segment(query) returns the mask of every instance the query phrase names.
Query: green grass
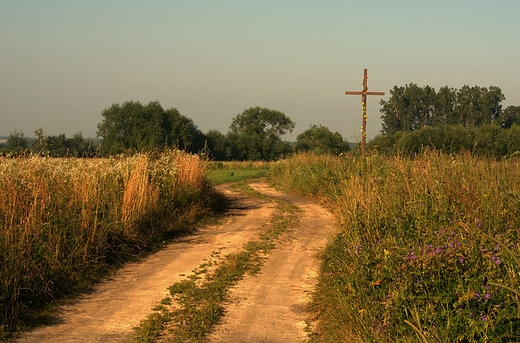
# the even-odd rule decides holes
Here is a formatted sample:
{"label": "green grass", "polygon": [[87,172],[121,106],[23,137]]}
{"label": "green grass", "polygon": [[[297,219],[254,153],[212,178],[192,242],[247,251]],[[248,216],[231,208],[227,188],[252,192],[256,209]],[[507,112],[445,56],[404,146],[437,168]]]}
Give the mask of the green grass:
{"label": "green grass", "polygon": [[249,179],[253,178],[266,177],[269,173],[269,169],[216,169],[214,170],[209,170],[207,174],[207,178],[215,185],[240,181]]}
{"label": "green grass", "polygon": [[[169,289],[173,302],[171,307],[160,306],[155,308],[153,313],[136,328],[134,335],[130,338],[131,342],[154,342],[160,337],[167,342],[206,342],[206,336],[212,326],[218,322],[223,313],[223,304],[228,298],[228,290],[246,274],[253,274],[259,271],[266,254],[275,247],[275,242],[279,235],[298,220],[296,214],[297,208],[285,202],[278,201],[278,211],[264,232],[260,235],[259,239],[246,243],[242,251],[219,258],[219,251],[212,254],[213,260],[201,264],[193,273],[185,279],[172,285]],[[249,188],[247,192],[258,196],[258,193]],[[238,188],[247,189],[243,181]]]}
{"label": "green grass", "polygon": [[341,230],[323,251],[320,279],[311,304],[319,319],[313,340],[321,342],[520,342],[520,263],[520,159],[494,160],[474,157],[468,154],[445,155],[434,152],[426,152],[413,158],[347,155],[341,158],[310,155],[297,155],[275,166],[270,175],[271,181],[279,186],[324,201],[335,215]]}

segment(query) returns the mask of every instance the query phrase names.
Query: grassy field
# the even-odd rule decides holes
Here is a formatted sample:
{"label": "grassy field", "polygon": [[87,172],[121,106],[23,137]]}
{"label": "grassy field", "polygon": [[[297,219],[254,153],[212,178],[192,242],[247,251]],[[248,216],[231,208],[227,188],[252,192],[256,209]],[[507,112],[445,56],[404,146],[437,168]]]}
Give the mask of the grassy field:
{"label": "grassy field", "polygon": [[477,158],[468,154],[450,155],[428,152],[413,158],[370,156],[365,158],[349,155],[342,157],[299,155],[277,163],[271,168],[270,181],[284,189],[317,199],[328,206],[337,218],[341,230],[323,252],[320,280],[311,305],[319,319],[313,340],[322,342],[520,342],[520,159],[497,160]]}
{"label": "grassy field", "polygon": [[172,235],[189,231],[196,220],[213,209],[218,199],[206,179],[207,162],[194,155],[189,155],[176,150],[159,155],[144,155],[105,159],[59,159],[32,157],[13,159],[0,158],[0,268],[0,339],[19,327],[38,310],[60,297],[85,287],[119,263],[148,249]]}
{"label": "grassy field", "polygon": [[212,183],[216,185],[224,183],[236,182],[242,180],[267,176],[269,173],[272,163],[268,162],[213,162],[209,164],[207,176]]}

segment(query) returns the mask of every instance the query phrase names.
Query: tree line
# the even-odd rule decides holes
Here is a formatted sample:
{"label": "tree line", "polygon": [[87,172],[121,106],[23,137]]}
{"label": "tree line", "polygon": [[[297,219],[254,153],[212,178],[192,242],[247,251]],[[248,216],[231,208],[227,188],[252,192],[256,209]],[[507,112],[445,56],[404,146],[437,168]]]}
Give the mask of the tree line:
{"label": "tree line", "polygon": [[166,149],[177,148],[192,153],[203,153],[213,159],[221,161],[232,160],[255,160],[274,161],[296,151],[313,151],[317,153],[339,154],[351,148],[338,132],[333,132],[321,125],[314,125],[298,136],[295,144],[283,141],[282,136],[293,131],[295,124],[288,116],[279,111],[261,107],[250,107],[234,117],[226,134],[213,129],[204,134],[195,124],[192,119],[180,114],[176,108],[164,109],[157,100],[145,105],[137,101],[128,101],[122,104],[114,104],[102,112],[103,119],[97,126],[97,135],[100,144],[83,139],[80,132],[71,138],[66,138],[65,134],[57,136],[44,136],[42,127],[34,132],[36,137],[31,143],[20,130],[12,133],[3,148],[4,152],[18,153],[22,151],[28,151],[45,156],[61,157],[66,156],[99,157],[140,152],[160,151]]}
{"label": "tree line", "polygon": [[380,101],[381,106],[382,132],[369,143],[369,147],[381,151],[405,153],[416,153],[426,148],[432,148],[448,152],[469,151],[482,155],[499,156],[506,156],[514,154],[520,150],[520,131],[517,126],[520,122],[520,106],[509,106],[503,110],[501,102],[506,99],[500,88],[495,86],[485,87],[475,86],[471,87],[466,85],[459,89],[446,86],[436,91],[433,87],[427,86],[420,87],[413,83],[403,86],[396,86],[391,90],[389,99]]}
{"label": "tree line", "polygon": [[[145,105],[137,101],[128,101],[122,104],[114,104],[102,112],[102,120],[97,126],[98,141],[84,139],[79,132],[69,139],[63,134],[56,136],[45,136],[42,127],[34,132],[36,137],[30,142],[20,130],[10,134],[6,144],[0,147],[3,153],[17,153],[27,151],[45,156],[61,157],[66,156],[99,157],[176,148],[192,153],[203,153],[216,160],[256,160],[273,161],[295,152],[310,151],[321,154],[340,154],[350,150],[350,145],[338,134],[321,125],[311,125],[309,129],[298,135],[295,144],[281,140],[284,135],[293,131],[295,124],[288,116],[277,110],[260,107],[250,107],[233,118],[226,134],[214,129],[203,133],[190,118],[183,115],[175,108],[164,109],[157,100]],[[505,97],[499,87],[462,86],[461,90],[446,86],[436,91],[433,87],[410,84],[403,86],[393,86],[388,100],[381,100],[382,133],[369,142],[368,147],[381,151],[415,153],[427,147],[452,152],[466,150],[493,156],[508,156],[520,150],[516,143],[520,140],[520,106],[501,107]]]}

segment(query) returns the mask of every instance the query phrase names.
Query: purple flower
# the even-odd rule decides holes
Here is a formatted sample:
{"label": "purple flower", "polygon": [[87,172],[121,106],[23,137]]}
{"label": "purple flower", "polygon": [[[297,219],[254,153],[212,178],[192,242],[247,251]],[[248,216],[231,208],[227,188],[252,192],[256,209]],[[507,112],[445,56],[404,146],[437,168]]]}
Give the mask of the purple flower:
{"label": "purple flower", "polygon": [[465,260],[464,257],[460,257],[459,259],[459,263],[462,264],[463,264]]}
{"label": "purple flower", "polygon": [[497,265],[498,265],[502,264],[502,260],[498,257],[494,255],[493,254],[490,258],[492,262],[493,262]]}
{"label": "purple flower", "polygon": [[480,229],[482,225],[481,221],[479,221],[481,220],[477,218],[475,221],[475,223],[476,223],[478,228]]}
{"label": "purple flower", "polygon": [[474,296],[476,299],[480,299],[480,297],[481,297],[479,293],[475,292],[474,295]]}
{"label": "purple flower", "polygon": [[481,317],[481,319],[483,322],[487,322],[488,321],[488,317],[485,315]]}
{"label": "purple flower", "polygon": [[412,251],[406,256],[406,260],[408,260],[406,261],[413,260],[417,259],[417,257],[413,251]]}
{"label": "purple flower", "polygon": [[485,300],[487,300],[491,299],[491,294],[487,293],[486,293],[484,297]]}

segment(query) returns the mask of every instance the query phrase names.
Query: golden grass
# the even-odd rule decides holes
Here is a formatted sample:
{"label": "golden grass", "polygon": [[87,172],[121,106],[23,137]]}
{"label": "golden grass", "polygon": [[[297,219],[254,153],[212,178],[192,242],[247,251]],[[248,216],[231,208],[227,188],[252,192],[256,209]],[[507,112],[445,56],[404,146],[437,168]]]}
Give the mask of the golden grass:
{"label": "golden grass", "polygon": [[177,151],[171,151],[157,156],[144,154],[130,157],[116,157],[108,159],[57,159],[32,156],[16,159],[0,158],[0,326],[12,327],[30,308],[37,307],[60,295],[68,292],[75,284],[79,284],[89,273],[113,259],[120,260],[124,254],[147,245],[152,238],[157,238],[166,232],[175,230],[180,216],[196,217],[205,205],[192,205],[207,197],[203,193],[209,191],[205,184],[206,162],[197,156]]}

